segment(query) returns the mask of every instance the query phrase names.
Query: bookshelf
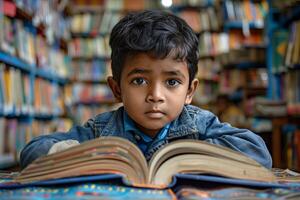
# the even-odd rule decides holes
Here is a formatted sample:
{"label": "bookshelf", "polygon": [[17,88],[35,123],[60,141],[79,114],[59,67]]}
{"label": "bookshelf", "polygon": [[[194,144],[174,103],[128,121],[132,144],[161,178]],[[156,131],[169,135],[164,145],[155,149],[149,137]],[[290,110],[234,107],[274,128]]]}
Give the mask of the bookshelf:
{"label": "bookshelf", "polygon": [[299,39],[300,29],[300,6],[299,2],[291,0],[282,2],[273,1],[269,1],[271,8],[266,20],[268,25],[267,30],[267,34],[270,41],[267,51],[267,62],[269,78],[268,97],[270,100],[274,100],[282,102],[284,111],[280,117],[272,118],[273,129],[272,134],[273,139],[272,150],[274,166],[284,168],[289,168],[298,171],[300,170],[299,136],[300,111],[299,108],[300,103],[299,92],[299,67],[300,59],[299,61],[300,37]]}
{"label": "bookshelf", "polygon": [[209,0],[201,1],[174,1],[171,7],[166,8],[160,5],[159,9],[164,9],[169,11],[185,20],[191,27],[199,38],[200,42],[199,44],[200,58],[198,65],[198,72],[197,77],[199,81],[199,86],[193,100],[193,104],[198,106],[208,108],[206,109],[211,109],[212,103],[216,97],[218,89],[219,83],[219,74],[220,66],[216,59],[216,55],[221,51],[224,50],[217,45],[227,38],[221,37],[227,35],[222,35],[221,30],[221,17],[219,13],[221,8],[218,2],[213,0]]}
{"label": "bookshelf", "polygon": [[[228,33],[230,39],[230,31],[234,30],[249,38],[249,36],[258,33],[262,36],[259,43],[252,43],[257,41],[258,37],[245,40],[240,37],[234,39],[237,44],[242,44],[246,40],[246,45],[239,46],[229,41],[230,49],[225,55],[221,55],[220,61],[222,64],[221,74],[224,72],[226,76],[234,82],[233,78],[225,73],[233,75],[236,73],[236,84],[235,88],[241,87],[242,89],[235,96],[241,97],[241,105],[246,116],[246,127],[263,136],[272,154],[273,160],[273,167],[288,168],[300,171],[299,159],[300,160],[298,139],[299,131],[299,74],[299,54],[297,44],[297,29],[300,10],[298,1],[252,1],[258,4],[263,18],[259,19],[258,22],[249,20],[236,20],[240,12],[235,7],[247,4],[251,1],[223,1],[225,13],[224,31]],[[252,81],[254,70],[259,78]],[[222,86],[226,85],[221,75],[220,82]],[[236,62],[241,59],[247,60],[251,62]],[[241,49],[246,50],[247,54],[241,53]],[[252,49],[258,53],[251,53]],[[227,70],[231,70],[234,72],[228,73]],[[229,90],[235,87],[228,86]],[[243,17],[247,16],[246,10],[244,16]],[[239,74],[236,70],[240,70]]]}
{"label": "bookshelf", "polygon": [[218,29],[214,28],[200,32],[199,36],[200,44],[200,52],[199,73],[198,77],[200,81],[199,93],[194,96],[196,100],[195,104],[208,109],[214,112],[220,117],[221,121],[226,121],[237,127],[248,128],[256,132],[265,132],[270,131],[270,121],[263,120],[264,126],[262,126],[257,122],[262,120],[252,119],[258,115],[252,112],[256,98],[261,98],[266,95],[267,87],[267,72],[265,54],[266,56],[266,45],[264,39],[264,18],[269,9],[266,1],[237,1],[225,0],[223,1],[208,1],[210,5],[214,8],[216,14],[212,19],[218,23]]}
{"label": "bookshelf", "polygon": [[110,58],[109,35],[113,27],[121,18],[126,12],[141,10],[150,7],[154,2],[150,1],[126,0],[123,1],[115,0],[110,1],[106,0],[100,1],[73,1],[70,8],[71,14],[70,30],[71,34],[71,38],[68,44],[69,54],[72,60],[71,63],[73,70],[73,74],[71,78],[71,86],[66,88],[67,97],[66,101],[69,106],[70,113],[77,118],[73,120],[78,124],[83,124],[91,117],[103,112],[108,111],[120,106],[116,103],[112,93],[106,82],[107,76],[111,75],[110,66]]}
{"label": "bookshelf", "polygon": [[81,5],[79,1],[73,4],[71,10],[71,39],[67,47],[70,49],[69,54],[72,60],[72,67],[74,71],[71,85],[68,89],[68,103],[70,107],[70,111],[73,116],[77,116],[74,120],[76,124],[81,124],[88,120],[90,117],[100,113],[96,113],[108,102],[113,102],[113,98],[106,84],[106,78],[109,74],[109,61],[110,51],[108,43],[109,37],[109,32],[111,28],[109,23],[114,24],[120,18],[119,12],[114,12],[117,14],[113,17],[112,11],[105,10],[106,1],[100,1],[96,4],[91,5],[87,2]]}
{"label": "bookshelf", "polygon": [[[53,131],[60,129],[66,129],[65,124],[70,121],[62,119],[65,113],[63,102],[63,88],[68,84],[70,71],[67,53],[66,44],[68,30],[67,21],[62,18],[62,13],[58,12],[56,8],[57,4],[49,1],[31,1],[31,2],[19,0],[14,1],[8,0],[1,0],[0,5],[0,112],[0,169],[17,165],[19,154],[24,145],[34,137],[44,133],[44,129],[50,129]],[[48,19],[50,15],[52,20]]]}

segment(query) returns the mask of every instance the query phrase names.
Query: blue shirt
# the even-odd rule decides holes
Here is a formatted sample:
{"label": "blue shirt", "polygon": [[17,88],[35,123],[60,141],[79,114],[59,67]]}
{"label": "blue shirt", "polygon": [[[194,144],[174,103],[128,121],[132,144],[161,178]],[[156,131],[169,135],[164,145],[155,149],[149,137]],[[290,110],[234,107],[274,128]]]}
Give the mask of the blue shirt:
{"label": "blue shirt", "polygon": [[137,141],[139,147],[142,151],[145,154],[150,146],[151,146],[154,141],[157,142],[158,142],[165,139],[169,129],[170,125],[171,124],[168,124],[162,128],[158,134],[153,138],[152,138],[141,131],[139,130],[135,124],[135,123],[129,116],[125,110],[123,115],[124,127],[124,131],[129,134],[133,134]]}

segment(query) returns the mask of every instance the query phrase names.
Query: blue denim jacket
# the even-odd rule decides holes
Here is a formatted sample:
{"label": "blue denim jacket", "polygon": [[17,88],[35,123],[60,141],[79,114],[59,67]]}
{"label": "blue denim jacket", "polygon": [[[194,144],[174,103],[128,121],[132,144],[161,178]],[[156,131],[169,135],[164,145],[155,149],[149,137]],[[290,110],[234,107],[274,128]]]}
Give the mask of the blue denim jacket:
{"label": "blue denim jacket", "polygon": [[[243,153],[257,161],[267,168],[271,168],[272,164],[272,159],[266,146],[262,138],[259,136],[246,129],[239,129],[231,126],[227,123],[221,123],[215,115],[210,112],[191,105],[184,106],[182,113],[171,123],[168,133],[164,140],[154,141],[144,154],[148,161],[156,151],[166,144],[179,139],[187,139],[204,140],[211,143],[228,147],[232,149]],[[55,133],[48,135],[43,135],[35,138],[25,146],[21,153],[20,159],[20,163],[23,168],[39,157],[47,154],[53,144],[60,141],[70,139],[77,140],[81,143],[85,141],[104,136],[116,136],[125,138],[138,145],[137,137],[133,134],[129,134],[124,131],[124,123],[123,116],[124,108],[122,107],[115,111],[103,113],[98,115],[92,119],[88,120],[83,126],[75,126],[66,133]]]}

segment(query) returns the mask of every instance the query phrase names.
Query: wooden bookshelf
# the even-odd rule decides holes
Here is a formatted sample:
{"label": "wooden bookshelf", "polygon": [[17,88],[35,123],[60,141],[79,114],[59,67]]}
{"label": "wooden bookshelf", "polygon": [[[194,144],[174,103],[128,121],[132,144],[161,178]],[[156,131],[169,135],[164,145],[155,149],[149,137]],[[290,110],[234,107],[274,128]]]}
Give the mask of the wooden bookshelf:
{"label": "wooden bookshelf", "polygon": [[[299,16],[300,10],[300,4],[296,1],[273,1],[270,5],[270,11],[266,19],[268,26],[266,30],[267,36],[271,42],[269,44],[267,50],[267,62],[269,79],[268,98],[283,101],[286,103],[286,115],[272,118],[273,131],[272,132],[272,150],[274,166],[284,168],[292,168],[298,172],[300,169],[299,163],[295,162],[300,158],[300,156],[297,152],[297,145],[293,143],[288,145],[284,138],[288,134],[295,138],[299,131],[300,117],[300,109],[299,87],[300,73],[296,66],[300,64],[299,56],[300,47],[297,41],[297,36],[300,32],[300,20]],[[282,128],[288,126],[292,126],[297,130],[288,132]],[[289,152],[292,156],[288,157],[286,148],[287,144],[289,147]]]}
{"label": "wooden bookshelf", "polygon": [[[24,4],[20,1],[16,2],[15,1],[4,0],[0,2],[0,64],[1,68],[0,77],[1,81],[0,86],[0,130],[0,158],[0,169],[17,165],[21,149],[35,136],[43,133],[42,131],[33,133],[33,124],[37,122],[49,121],[48,127],[55,127],[54,121],[59,118],[64,112],[62,107],[60,98],[52,99],[58,96],[58,91],[68,83],[69,73],[65,44],[61,45],[68,39],[59,34],[69,26],[59,29],[56,27],[57,23],[63,23],[65,19],[59,19],[59,21],[52,21],[51,25],[47,24],[42,11],[47,5],[50,11],[47,15],[54,15],[58,14],[53,8],[54,2],[37,6],[37,2],[33,2]],[[43,105],[47,105],[44,113],[38,112],[40,108],[34,106],[43,94],[34,89],[35,84],[40,86],[39,80],[47,84],[47,90],[52,91],[50,96]],[[36,44],[37,36],[42,41],[44,46],[39,46]],[[41,15],[38,22],[36,20],[37,12]],[[48,62],[37,62],[43,59]]]}

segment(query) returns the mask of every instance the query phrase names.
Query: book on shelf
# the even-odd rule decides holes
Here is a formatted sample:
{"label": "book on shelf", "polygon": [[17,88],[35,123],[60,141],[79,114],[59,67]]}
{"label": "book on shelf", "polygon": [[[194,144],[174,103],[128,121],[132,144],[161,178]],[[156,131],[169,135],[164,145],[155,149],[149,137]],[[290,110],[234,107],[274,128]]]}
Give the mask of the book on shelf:
{"label": "book on shelf", "polygon": [[95,59],[94,60],[88,61],[82,60],[84,61],[74,61],[72,62],[73,70],[73,78],[75,81],[98,82],[106,82],[106,79],[109,74],[109,65],[110,63],[108,61]]}
{"label": "book on shelf", "polygon": [[285,69],[284,63],[285,55],[287,51],[286,49],[287,47],[288,35],[288,31],[287,31],[283,29],[279,29],[279,30],[273,32],[272,42],[271,40],[271,42],[273,46],[272,51],[273,49],[272,64],[272,72],[274,73],[283,72]]}
{"label": "book on shelf", "polygon": [[[179,15],[183,20],[187,22],[194,32],[198,33],[203,30],[206,29],[208,29],[207,24],[208,26],[208,15],[204,15],[201,15],[199,11],[195,10],[182,10]],[[202,17],[203,16],[204,16],[205,20],[206,23],[201,23]]]}
{"label": "book on shelf", "polygon": [[263,0],[259,1],[252,1],[248,0],[238,1],[228,0],[224,2],[225,18],[230,21],[243,21],[252,22],[263,23],[263,18],[268,10],[268,8],[267,1]]}
{"label": "book on shelf", "polygon": [[287,0],[283,1],[274,1],[270,2],[273,4],[271,6],[279,9],[283,11],[286,11],[288,9],[293,7],[293,6],[297,7],[295,6],[299,5],[299,1],[297,0]]}
{"label": "book on shelf", "polygon": [[15,55],[16,53],[15,45],[14,29],[13,20],[3,15],[4,16],[0,16],[0,46],[1,50],[2,50],[12,55]]}
{"label": "book on shelf", "polygon": [[278,117],[287,115],[287,111],[286,102],[282,100],[271,100],[264,98],[258,96],[258,97],[253,98],[253,105],[251,113],[254,115],[261,116]]}
{"label": "book on shelf", "polygon": [[110,49],[108,43],[108,39],[107,35],[106,37],[98,36],[100,37],[90,38],[75,38],[70,41],[68,49],[69,49],[69,55],[74,58],[78,57],[79,58],[93,59],[94,58],[108,58],[110,54]]}
{"label": "book on shelf", "polygon": [[294,23],[295,29],[295,41],[293,49],[292,56],[291,60],[292,64],[299,64],[300,62],[299,55],[300,57],[300,21],[298,21]]}
{"label": "book on shelf", "polygon": [[23,79],[28,75],[23,75],[20,70],[13,67],[8,67],[8,66],[4,64],[0,64],[1,68],[1,72],[0,76],[2,76],[1,79],[1,86],[3,90],[3,113],[6,114],[19,114],[23,111],[26,106],[26,102],[23,101],[23,93],[25,92],[22,86],[22,83]]}
{"label": "book on shelf", "polygon": [[270,188],[260,189],[254,188],[236,187],[232,186],[226,187],[216,187],[218,188],[210,187],[205,187],[201,188],[197,187],[187,186],[188,187],[183,187],[176,191],[176,197],[179,199],[203,199],[204,196],[206,200],[207,199],[262,199],[260,198],[267,199],[295,199],[299,198],[299,190],[295,189],[286,189]]}
{"label": "book on shelf", "polygon": [[263,182],[275,182],[276,178],[271,171],[262,166],[255,161],[242,154],[227,148],[196,140],[182,140],[170,143],[157,152],[153,157],[148,164],[143,154],[135,144],[125,139],[117,137],[105,137],[88,141],[79,145],[57,153],[39,158],[25,168],[15,179],[16,182],[25,184],[39,181],[69,177],[88,175],[96,175],[109,173],[123,175],[126,184],[137,186],[159,188],[164,188],[171,184],[173,175],[180,173],[202,173],[216,175],[238,179],[249,180]]}
{"label": "book on shelf", "polygon": [[288,35],[286,51],[284,60],[284,64],[286,67],[290,67],[292,68],[295,66],[293,65],[298,65],[300,62],[299,56],[300,54],[300,35],[299,37],[300,31],[300,22],[299,20],[294,22],[290,25],[289,35]]}
{"label": "book on shelf", "polygon": [[234,49],[238,49],[242,48],[246,46],[252,47],[259,46],[263,46],[261,45],[265,43],[264,42],[263,34],[262,30],[256,29],[250,29],[249,31],[249,35],[245,35],[242,29],[232,29],[228,32],[229,48],[230,50]]}
{"label": "book on shelf", "polygon": [[118,109],[122,104],[120,103],[116,103],[113,99],[112,101],[102,102],[91,104],[86,104],[74,103],[70,111],[70,116],[71,114],[74,122],[74,124],[79,124],[77,125],[83,124],[88,120],[89,120],[91,116],[95,116],[101,113],[102,113]]}
{"label": "book on shelf", "polygon": [[300,89],[299,85],[300,81],[300,71],[298,70],[289,70],[286,74],[286,84],[284,88],[286,96],[287,106],[287,111],[289,115],[299,115],[300,111]]}
{"label": "book on shelf", "polygon": [[293,125],[289,124],[291,125],[286,125],[284,126],[281,134],[282,152],[282,166],[292,170],[299,171],[300,169],[300,129],[295,125]]}
{"label": "book on shelf", "polygon": [[5,169],[5,165],[11,163],[17,163],[19,156],[20,153],[22,149],[31,138],[31,133],[30,124],[27,122],[15,119],[15,118],[11,119],[7,118],[0,118],[0,169],[4,167]]}

